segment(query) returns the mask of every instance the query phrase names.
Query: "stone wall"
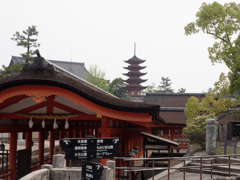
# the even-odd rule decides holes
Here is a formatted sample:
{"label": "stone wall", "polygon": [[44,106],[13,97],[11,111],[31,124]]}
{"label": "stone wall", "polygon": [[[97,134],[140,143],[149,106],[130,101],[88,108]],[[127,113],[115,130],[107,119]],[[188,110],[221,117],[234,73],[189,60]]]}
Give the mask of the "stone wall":
{"label": "stone wall", "polygon": [[[35,171],[27,175],[20,179],[21,180],[69,180],[77,180],[81,179],[82,172],[82,168],[80,167],[71,167],[73,168],[66,167],[66,160],[64,159],[64,155],[60,154],[58,154],[53,156],[53,165],[47,165],[49,164],[43,165],[41,166],[41,170]],[[104,166],[104,168],[102,172],[102,177],[101,175],[100,180],[114,180],[115,178],[115,161],[107,161],[107,166]]]}

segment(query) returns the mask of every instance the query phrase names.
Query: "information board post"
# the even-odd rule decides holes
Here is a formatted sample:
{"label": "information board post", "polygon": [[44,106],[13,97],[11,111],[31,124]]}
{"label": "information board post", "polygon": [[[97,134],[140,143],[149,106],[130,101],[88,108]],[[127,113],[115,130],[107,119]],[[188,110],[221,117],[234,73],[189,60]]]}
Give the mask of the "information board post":
{"label": "information board post", "polygon": [[63,151],[65,151],[65,158],[66,160],[70,160],[70,167],[71,165],[71,160],[75,160],[79,159],[83,160],[82,163],[82,180],[98,180],[102,174],[103,166],[102,164],[90,162],[94,159],[109,159],[114,158],[116,154],[120,149],[120,145],[121,139],[117,137],[113,138],[93,138],[92,136],[88,136],[88,137],[78,139],[72,138],[61,139],[60,143]]}

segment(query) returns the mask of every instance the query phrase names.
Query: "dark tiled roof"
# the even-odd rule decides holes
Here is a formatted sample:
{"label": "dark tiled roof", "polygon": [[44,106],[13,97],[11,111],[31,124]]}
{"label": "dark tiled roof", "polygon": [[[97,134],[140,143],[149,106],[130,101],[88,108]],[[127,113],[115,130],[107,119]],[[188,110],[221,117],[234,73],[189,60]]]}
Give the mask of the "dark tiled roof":
{"label": "dark tiled roof", "polygon": [[134,55],[131,59],[124,61],[124,62],[132,64],[130,63],[139,63],[139,64],[144,62],[147,60],[143,60]]}
{"label": "dark tiled roof", "polygon": [[[57,66],[77,76],[81,78],[86,80],[87,78],[87,74],[88,72],[84,64],[85,63],[75,62],[66,61],[52,60],[46,60],[50,62],[55,66]],[[19,62],[21,62],[25,63],[25,59],[21,57],[16,56],[12,56],[12,58],[10,64],[10,65],[15,64]]]}
{"label": "dark tiled roof", "polygon": [[63,61],[51,60],[47,60],[54,64],[58,66],[75,75],[81,78],[86,80],[87,78],[88,71],[87,70],[84,64],[84,63],[75,62]]}
{"label": "dark tiled roof", "polygon": [[146,96],[194,96],[198,97],[198,96],[202,97],[206,97],[205,96],[206,93],[146,93]]}

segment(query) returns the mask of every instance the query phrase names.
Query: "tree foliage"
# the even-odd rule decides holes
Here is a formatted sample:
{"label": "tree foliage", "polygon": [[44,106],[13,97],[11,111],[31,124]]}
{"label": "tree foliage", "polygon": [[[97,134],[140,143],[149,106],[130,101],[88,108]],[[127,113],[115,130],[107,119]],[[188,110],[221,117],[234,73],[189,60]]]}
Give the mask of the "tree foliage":
{"label": "tree foliage", "polygon": [[87,81],[104,90],[108,92],[109,92],[110,88],[109,84],[107,80],[105,80],[105,71],[104,71],[97,66],[99,65],[90,65],[90,67],[88,71]]}
{"label": "tree foliage", "polygon": [[160,92],[156,87],[156,83],[152,83],[152,84],[147,86],[147,87],[148,88],[143,91],[142,92],[143,95],[147,93],[153,93]]}
{"label": "tree foliage", "polygon": [[29,26],[28,29],[22,31],[22,35],[21,33],[17,31],[13,36],[11,39],[17,42],[17,46],[21,46],[27,49],[27,51],[26,53],[22,53],[21,56],[26,59],[26,62],[34,60],[33,59],[34,51],[30,48],[35,48],[40,46],[40,44],[37,44],[37,39],[36,39],[32,37],[38,36],[38,31],[36,30],[36,26],[32,25],[34,26]]}
{"label": "tree foliage", "polygon": [[194,34],[200,32],[213,36],[215,38],[215,42],[212,47],[208,47],[209,57],[212,63],[225,63],[230,71],[228,76],[230,83],[230,92],[232,93],[239,89],[240,81],[240,33],[239,35],[240,29],[240,4],[230,3],[222,5],[214,1],[212,4],[203,3],[199,10],[196,14],[196,21],[188,24],[185,28],[185,34],[188,35]]}
{"label": "tree foliage", "polygon": [[6,77],[12,74],[17,73],[21,71],[24,65],[24,63],[20,62],[19,63],[11,65],[12,66],[7,67],[3,65],[2,68],[1,70],[0,68],[0,78]]}
{"label": "tree foliage", "polygon": [[171,87],[172,82],[171,81],[169,78],[169,77],[164,78],[166,77],[161,77],[162,82],[161,80],[160,85],[158,85],[158,87],[160,91],[160,92],[169,93],[173,93],[174,92],[172,88]]}
{"label": "tree foliage", "polygon": [[129,97],[127,90],[125,89],[127,86],[126,82],[125,84],[122,78],[115,78],[110,84],[110,93],[111,93],[117,97],[120,98],[129,100],[127,99],[130,99],[130,95]]}
{"label": "tree foliage", "polygon": [[186,89],[187,88],[182,88],[178,89],[178,92],[176,93],[185,93]]}
{"label": "tree foliage", "polygon": [[189,98],[184,112],[187,118],[186,125],[186,126],[183,130],[184,133],[187,134],[190,140],[201,144],[204,149],[205,147],[206,125],[206,119],[211,118],[217,119],[219,120],[224,117],[225,114],[227,113],[228,109],[236,106],[236,101],[234,101],[230,98],[225,97],[227,92],[228,94],[228,86],[229,82],[226,76],[222,73],[220,76],[219,81],[215,83],[215,87],[212,92],[213,93],[207,93],[200,103],[199,99],[193,96]]}

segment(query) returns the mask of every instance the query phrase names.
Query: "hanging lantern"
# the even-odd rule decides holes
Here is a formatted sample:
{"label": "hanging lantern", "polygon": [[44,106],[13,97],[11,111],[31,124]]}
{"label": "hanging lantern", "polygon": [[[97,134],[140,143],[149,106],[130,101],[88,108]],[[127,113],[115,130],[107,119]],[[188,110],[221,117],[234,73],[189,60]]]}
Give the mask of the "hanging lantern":
{"label": "hanging lantern", "polygon": [[29,123],[29,128],[32,128],[33,127],[33,123],[32,118],[31,116]]}
{"label": "hanging lantern", "polygon": [[67,118],[65,124],[65,129],[68,129],[69,125],[68,120]]}
{"label": "hanging lantern", "polygon": [[53,128],[53,129],[57,129],[58,127],[56,120],[57,119],[54,119]]}
{"label": "hanging lantern", "polygon": [[42,124],[42,128],[45,128],[45,122],[43,118]]}

